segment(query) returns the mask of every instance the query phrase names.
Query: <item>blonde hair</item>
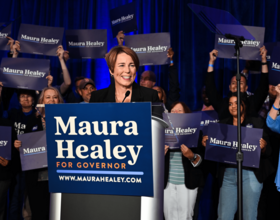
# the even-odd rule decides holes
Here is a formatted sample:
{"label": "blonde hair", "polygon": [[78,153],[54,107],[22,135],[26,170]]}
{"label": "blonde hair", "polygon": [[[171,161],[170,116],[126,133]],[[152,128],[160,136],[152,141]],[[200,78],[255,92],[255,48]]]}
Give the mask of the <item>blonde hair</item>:
{"label": "blonde hair", "polygon": [[[63,99],[58,90],[59,89],[57,89],[54,87],[45,87],[42,91],[40,95],[37,103],[40,104],[45,104],[43,103],[44,97],[44,95],[47,90],[51,90],[55,91],[58,97],[58,103],[64,103]],[[38,107],[37,110],[37,114],[36,112],[37,118],[41,113],[41,115],[45,115],[45,108],[43,107]]]}

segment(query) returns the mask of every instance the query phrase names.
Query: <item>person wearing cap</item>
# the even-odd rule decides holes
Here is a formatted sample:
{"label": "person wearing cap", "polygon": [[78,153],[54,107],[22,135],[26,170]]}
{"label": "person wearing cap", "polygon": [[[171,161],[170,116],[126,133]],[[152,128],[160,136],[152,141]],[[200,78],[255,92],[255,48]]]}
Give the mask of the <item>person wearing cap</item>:
{"label": "person wearing cap", "polygon": [[96,91],[96,88],[94,83],[92,79],[86,78],[82,80],[79,85],[79,89],[78,91],[83,100],[84,101],[80,103],[89,103],[91,96],[91,92]]}

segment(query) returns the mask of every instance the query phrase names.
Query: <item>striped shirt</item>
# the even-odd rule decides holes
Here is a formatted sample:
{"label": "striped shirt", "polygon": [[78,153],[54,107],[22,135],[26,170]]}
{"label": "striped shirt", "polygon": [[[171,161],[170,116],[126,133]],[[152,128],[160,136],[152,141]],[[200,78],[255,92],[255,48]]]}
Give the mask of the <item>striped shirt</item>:
{"label": "striped shirt", "polygon": [[170,162],[168,182],[169,182],[176,185],[185,184],[185,177],[184,170],[182,162],[182,153],[180,152],[170,152]]}

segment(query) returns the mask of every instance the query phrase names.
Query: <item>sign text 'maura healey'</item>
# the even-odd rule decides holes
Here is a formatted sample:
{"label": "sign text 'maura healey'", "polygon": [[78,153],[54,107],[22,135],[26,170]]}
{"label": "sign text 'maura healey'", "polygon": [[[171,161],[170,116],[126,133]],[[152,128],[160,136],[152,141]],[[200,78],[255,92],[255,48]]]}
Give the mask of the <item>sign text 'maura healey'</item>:
{"label": "sign text 'maura healey'", "polygon": [[93,136],[93,143],[94,141],[94,135],[98,136],[103,135],[107,136],[108,134],[108,139],[103,140],[104,145],[93,144],[92,146],[87,146],[82,144],[74,148],[75,142],[74,140],[54,140],[57,144],[57,153],[56,158],[61,158],[74,159],[77,157],[81,159],[85,159],[89,158],[96,159],[110,159],[114,158],[118,160],[126,160],[129,154],[133,159],[126,161],[129,165],[133,165],[136,163],[143,145],[121,145],[111,146],[111,144],[109,136],[115,136],[119,135],[118,128],[123,127],[124,135],[129,136],[133,135],[136,136],[138,135],[138,130],[136,121],[125,121],[127,122],[119,121],[100,121],[102,122],[94,121],[91,122],[87,121],[81,121],[78,125],[78,129],[76,129],[76,116],[71,116],[73,117],[69,117],[67,121],[63,121],[62,117],[54,117],[56,121],[56,131],[55,136],[59,137],[62,133],[66,134],[68,130],[68,135],[82,135],[80,136],[86,135]]}

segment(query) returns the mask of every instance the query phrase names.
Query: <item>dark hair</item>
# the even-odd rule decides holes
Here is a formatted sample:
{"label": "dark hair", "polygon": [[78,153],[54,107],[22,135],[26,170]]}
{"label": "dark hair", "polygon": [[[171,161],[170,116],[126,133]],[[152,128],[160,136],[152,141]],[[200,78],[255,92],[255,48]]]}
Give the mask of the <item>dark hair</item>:
{"label": "dark hair", "polygon": [[22,94],[26,94],[32,96],[32,97],[35,102],[36,98],[36,94],[34,90],[20,89],[19,89],[15,92],[17,93],[18,101],[20,99],[20,95]]}
{"label": "dark hair", "polygon": [[172,104],[170,108],[170,112],[177,104],[181,104],[183,106],[184,112],[185,113],[191,113],[191,111],[189,107],[183,102],[179,101],[177,101],[173,103]]}
{"label": "dark hair", "polygon": [[113,74],[115,65],[117,58],[117,56],[122,53],[124,53],[130,56],[132,59],[136,68],[136,70],[138,70],[140,63],[139,64],[139,59],[136,53],[131,49],[125,46],[119,45],[114,47],[106,54],[105,59],[109,68],[109,69]]}
{"label": "dark hair", "polygon": [[[247,107],[246,109],[248,99],[247,98],[247,93],[245,92],[240,92],[240,98],[241,102],[240,103],[243,108],[243,110],[245,114],[246,116],[246,111]],[[230,99],[232,97],[236,97],[238,101],[237,92],[233,92],[235,93],[230,93],[229,98]],[[241,116],[243,113],[243,112],[241,112]]]}
{"label": "dark hair", "polygon": [[148,70],[144,71],[141,75],[142,77],[142,74],[147,72],[148,74],[149,72],[149,80],[153,82],[156,82],[156,76],[154,72],[150,70]]}
{"label": "dark hair", "polygon": [[76,84],[77,81],[85,79],[87,77],[81,76],[77,76],[74,81]]}
{"label": "dark hair", "polygon": [[[242,78],[243,77],[245,80],[247,86],[248,84],[247,83],[247,79],[245,75],[244,74],[240,74]],[[234,74],[232,77],[233,78],[234,76],[235,78],[237,74]]]}

